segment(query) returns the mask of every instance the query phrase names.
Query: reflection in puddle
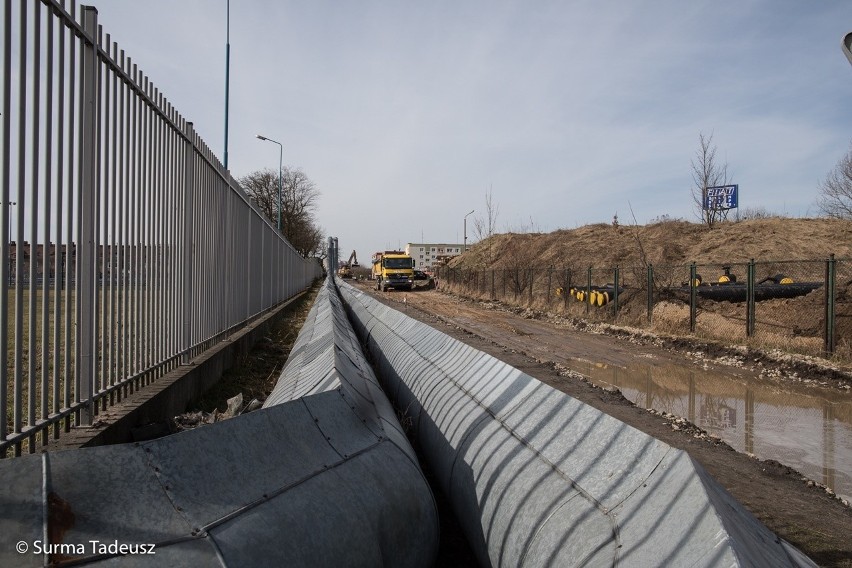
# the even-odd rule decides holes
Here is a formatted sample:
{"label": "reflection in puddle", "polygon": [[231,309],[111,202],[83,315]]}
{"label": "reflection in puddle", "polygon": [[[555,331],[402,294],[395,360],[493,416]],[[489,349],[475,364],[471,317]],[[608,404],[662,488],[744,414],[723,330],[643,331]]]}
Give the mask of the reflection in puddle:
{"label": "reflection in puddle", "polygon": [[572,360],[569,365],[572,369],[588,376],[597,384],[607,384],[619,388],[625,397],[638,406],[667,412],[686,418],[711,434],[716,435],[738,451],[750,453],[763,460],[772,459],[794,468],[809,478],[828,486],[844,499],[852,499],[852,396],[814,389],[797,389],[797,385],[788,386],[752,378],[737,377],[715,371],[669,365],[653,367],[641,362],[625,368]]}

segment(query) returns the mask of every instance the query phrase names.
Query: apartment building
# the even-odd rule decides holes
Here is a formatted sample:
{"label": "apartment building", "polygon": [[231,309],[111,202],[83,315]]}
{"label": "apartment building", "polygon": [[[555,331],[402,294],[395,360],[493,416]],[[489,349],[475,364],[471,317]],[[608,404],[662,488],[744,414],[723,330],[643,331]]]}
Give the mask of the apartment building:
{"label": "apartment building", "polygon": [[431,271],[436,267],[447,262],[454,257],[461,254],[464,245],[460,244],[434,243],[407,243],[405,247],[405,252],[415,260],[417,269],[427,271]]}

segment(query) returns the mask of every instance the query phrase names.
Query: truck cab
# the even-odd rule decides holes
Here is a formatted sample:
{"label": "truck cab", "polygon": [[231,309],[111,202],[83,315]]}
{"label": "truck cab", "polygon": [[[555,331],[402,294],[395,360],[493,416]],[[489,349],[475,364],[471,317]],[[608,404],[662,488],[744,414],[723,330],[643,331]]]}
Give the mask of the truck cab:
{"label": "truck cab", "polygon": [[403,251],[386,251],[374,253],[372,260],[372,271],[373,277],[376,281],[376,289],[384,292],[388,289],[403,290],[411,290],[413,286],[413,276],[415,261]]}

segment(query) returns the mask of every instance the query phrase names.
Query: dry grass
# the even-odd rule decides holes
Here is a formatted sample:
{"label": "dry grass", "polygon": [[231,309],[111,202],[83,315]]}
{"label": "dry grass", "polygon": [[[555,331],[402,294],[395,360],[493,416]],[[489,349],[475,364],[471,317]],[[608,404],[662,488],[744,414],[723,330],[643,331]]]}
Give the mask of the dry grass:
{"label": "dry grass", "polygon": [[[647,262],[653,265],[656,294],[651,330],[674,335],[690,335],[688,297],[664,291],[689,281],[689,264],[695,262],[705,281],[715,281],[727,265],[744,282],[748,260],[756,260],[756,281],[778,274],[789,275],[796,282],[823,282],[825,275],[825,260],[833,253],[837,259],[836,333],[837,343],[834,359],[852,364],[852,222],[843,220],[770,218],[720,224],[712,230],[696,223],[669,221],[643,226],[617,226],[598,224],[544,234],[499,234],[484,242],[477,243],[451,264],[452,268],[479,270],[481,275],[497,272],[496,298],[511,304],[596,320],[613,321],[612,311],[605,308],[589,308],[577,302],[552,297],[556,286],[567,287],[563,280],[570,269],[574,285],[586,286],[590,266],[595,286],[613,281],[613,267],[620,266],[620,281],[626,288],[619,301],[618,324],[647,328]],[[824,290],[820,288],[804,297],[757,302],[755,334],[746,338],[746,303],[700,301],[695,332],[697,337],[820,356],[823,348],[824,312]],[[501,275],[537,268],[532,299],[527,288],[516,294],[511,282],[502,295]],[[468,297],[489,298],[491,287],[473,286],[477,277],[472,276],[455,291]],[[548,268],[553,268],[548,288]]]}
{"label": "dry grass", "polygon": [[305,295],[285,308],[282,315],[244,357],[224,373],[221,379],[198,401],[195,410],[211,413],[217,409],[221,412],[227,410],[227,400],[241,393],[246,404],[253,399],[264,401],[275,386],[289,354],[320,289],[319,280]]}

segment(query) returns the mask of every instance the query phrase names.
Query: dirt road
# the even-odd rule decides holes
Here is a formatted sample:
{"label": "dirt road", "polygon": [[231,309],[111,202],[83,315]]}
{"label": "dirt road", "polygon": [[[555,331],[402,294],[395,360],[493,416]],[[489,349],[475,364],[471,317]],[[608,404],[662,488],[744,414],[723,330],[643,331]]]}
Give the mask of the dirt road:
{"label": "dirt road", "polygon": [[[378,293],[365,282],[354,282],[357,286],[403,312],[516,367],[561,391],[607,413],[632,426],[687,452],[704,467],[738,500],[772,530],[801,549],[820,565],[852,568],[852,509],[793,469],[772,460],[762,461],[741,453],[689,423],[670,415],[666,416],[640,408],[624,398],[617,389],[596,387],[586,378],[565,370],[570,359],[586,359],[613,365],[624,365],[641,357],[674,364],[694,364],[684,353],[635,339],[590,333],[546,320],[524,318],[516,313],[434,291]],[[753,371],[727,368],[719,372],[749,373]]]}

